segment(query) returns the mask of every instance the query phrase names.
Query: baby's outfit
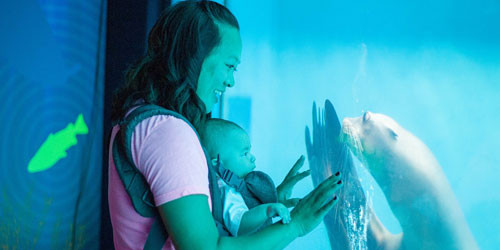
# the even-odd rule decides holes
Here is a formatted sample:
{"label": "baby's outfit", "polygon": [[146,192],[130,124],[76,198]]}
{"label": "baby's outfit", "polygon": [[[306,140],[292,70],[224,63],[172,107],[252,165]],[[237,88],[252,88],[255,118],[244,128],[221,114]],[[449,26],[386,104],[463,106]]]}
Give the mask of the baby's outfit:
{"label": "baby's outfit", "polygon": [[[243,179],[231,173],[227,170],[224,170],[219,176],[218,183],[221,190],[221,197],[223,200],[223,220],[226,227],[233,236],[237,236],[237,235],[243,214],[249,210],[259,205],[267,203],[277,203],[277,192],[273,181],[268,175],[260,171],[252,171]],[[258,230],[273,223],[270,217]]]}

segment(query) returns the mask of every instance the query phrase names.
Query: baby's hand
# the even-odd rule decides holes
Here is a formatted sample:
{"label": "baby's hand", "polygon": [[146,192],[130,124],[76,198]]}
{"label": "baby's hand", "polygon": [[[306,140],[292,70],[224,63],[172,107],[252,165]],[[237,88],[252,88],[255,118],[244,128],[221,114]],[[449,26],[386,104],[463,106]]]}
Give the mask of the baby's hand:
{"label": "baby's hand", "polygon": [[287,207],[284,205],[280,203],[269,203],[267,209],[267,214],[268,218],[272,218],[276,216],[278,216],[282,218],[282,222],[285,224],[286,224],[290,223],[291,219],[290,213]]}

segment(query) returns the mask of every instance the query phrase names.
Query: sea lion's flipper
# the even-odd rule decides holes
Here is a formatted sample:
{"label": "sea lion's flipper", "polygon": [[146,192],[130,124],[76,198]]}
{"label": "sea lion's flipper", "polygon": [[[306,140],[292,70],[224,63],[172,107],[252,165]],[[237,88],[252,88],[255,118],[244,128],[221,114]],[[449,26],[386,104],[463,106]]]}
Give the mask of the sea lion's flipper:
{"label": "sea lion's flipper", "polygon": [[363,227],[366,225],[365,217],[366,213],[361,212],[365,207],[366,199],[362,188],[359,182],[353,163],[350,152],[345,144],[339,140],[341,125],[338,116],[332,103],[328,100],[325,100],[325,110],[318,110],[315,103],[313,103],[312,117],[313,119],[311,136],[307,127],[305,133],[307,151],[313,184],[316,186],[324,180],[338,171],[342,171],[342,179],[344,186],[337,195],[339,196],[339,202],[325,217],[324,221],[327,228],[332,249],[341,249],[366,248],[366,241],[362,234],[366,232]]}

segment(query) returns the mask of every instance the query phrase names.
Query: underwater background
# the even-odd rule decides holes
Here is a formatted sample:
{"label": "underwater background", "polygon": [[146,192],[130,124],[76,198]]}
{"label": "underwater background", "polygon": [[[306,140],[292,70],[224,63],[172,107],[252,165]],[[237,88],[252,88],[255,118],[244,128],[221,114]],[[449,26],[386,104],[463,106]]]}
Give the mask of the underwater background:
{"label": "underwater background", "polygon": [[[500,57],[500,1],[421,1],[415,2],[387,1],[277,1],[229,1],[228,7],[234,12],[240,23],[243,43],[242,62],[235,76],[236,86],[226,93],[223,106],[223,116],[244,126],[250,133],[257,168],[270,174],[276,183],[280,183],[288,170],[300,155],[306,155],[304,132],[306,126],[312,127],[312,105],[314,101],[322,108],[327,98],[332,102],[340,119],[361,116],[365,110],[390,115],[402,126],[418,137],[431,149],[441,165],[452,187],[480,249],[497,249],[500,244],[500,193],[496,192],[500,171],[498,163],[500,159]],[[401,229],[389,208],[381,190],[358,162],[357,167],[365,191],[369,192],[376,214],[392,233],[400,233]],[[310,234],[291,243],[286,249],[330,249],[325,226],[321,225]],[[301,197],[313,188],[311,180],[307,179],[297,185],[294,195]]]}

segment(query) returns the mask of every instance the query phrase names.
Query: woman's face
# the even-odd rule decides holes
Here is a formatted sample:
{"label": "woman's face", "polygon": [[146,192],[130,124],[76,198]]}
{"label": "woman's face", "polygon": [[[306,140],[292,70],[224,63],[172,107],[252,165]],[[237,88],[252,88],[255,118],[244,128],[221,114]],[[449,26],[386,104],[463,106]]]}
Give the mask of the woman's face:
{"label": "woman's face", "polygon": [[226,88],[234,86],[234,72],[240,61],[242,46],[239,31],[235,28],[226,24],[216,24],[218,25],[221,38],[220,44],[212,50],[212,52],[204,59],[198,81],[198,85],[196,93],[205,105],[207,113],[211,112],[213,106],[217,101],[218,97],[225,92]]}

